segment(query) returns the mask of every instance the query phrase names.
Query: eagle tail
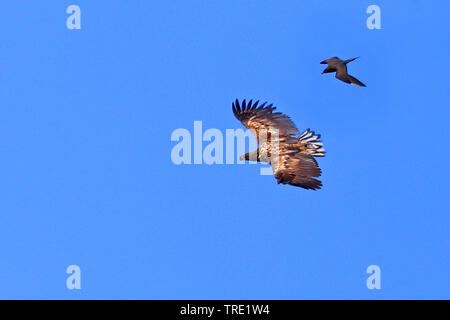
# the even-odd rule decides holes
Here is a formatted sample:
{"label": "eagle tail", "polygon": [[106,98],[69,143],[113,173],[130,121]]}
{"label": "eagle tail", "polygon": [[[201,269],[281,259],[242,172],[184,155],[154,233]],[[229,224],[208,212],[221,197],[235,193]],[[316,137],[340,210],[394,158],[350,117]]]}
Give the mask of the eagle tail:
{"label": "eagle tail", "polygon": [[309,154],[316,157],[324,157],[325,155],[325,149],[324,149],[322,141],[319,140],[321,136],[320,134],[317,134],[309,129],[306,129],[298,138],[298,143],[300,143],[302,149],[303,149]]}

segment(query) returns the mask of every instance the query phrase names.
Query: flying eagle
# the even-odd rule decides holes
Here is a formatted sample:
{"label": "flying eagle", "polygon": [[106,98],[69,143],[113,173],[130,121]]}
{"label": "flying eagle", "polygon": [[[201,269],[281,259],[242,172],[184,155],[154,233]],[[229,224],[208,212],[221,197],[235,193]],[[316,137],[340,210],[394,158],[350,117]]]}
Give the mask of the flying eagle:
{"label": "flying eagle", "polygon": [[260,105],[258,100],[257,102],[243,100],[241,106],[237,99],[232,105],[232,109],[235,116],[246,128],[250,129],[255,136],[257,140],[259,148],[255,151],[247,153],[239,158],[242,160],[247,160],[268,163],[270,163],[278,183],[288,184],[306,189],[319,190],[322,185],[321,181],[315,178],[321,176],[321,171],[314,157],[323,157],[325,153],[319,134],[315,134],[313,130],[307,129],[300,135],[298,130],[295,125],[289,117],[279,112],[274,112],[276,108],[271,104],[267,106],[267,102]]}

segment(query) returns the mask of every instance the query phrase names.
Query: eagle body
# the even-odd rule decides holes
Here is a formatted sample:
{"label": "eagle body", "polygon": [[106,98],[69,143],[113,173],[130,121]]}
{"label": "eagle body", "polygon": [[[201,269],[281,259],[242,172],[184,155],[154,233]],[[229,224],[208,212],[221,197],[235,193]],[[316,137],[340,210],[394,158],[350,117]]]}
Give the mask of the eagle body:
{"label": "eagle body", "polygon": [[321,176],[321,171],[314,157],[323,157],[326,152],[320,139],[320,135],[316,135],[314,131],[306,129],[301,135],[290,118],[283,114],[278,112],[273,112],[276,108],[271,104],[264,103],[259,106],[259,101],[256,102],[243,100],[241,105],[237,99],[232,105],[233,112],[237,119],[241,121],[255,136],[259,146],[257,150],[247,153],[240,158],[244,160],[256,161],[270,164],[273,170],[278,183],[288,184],[306,189],[316,190],[321,188],[322,184],[320,180],[315,178]]}

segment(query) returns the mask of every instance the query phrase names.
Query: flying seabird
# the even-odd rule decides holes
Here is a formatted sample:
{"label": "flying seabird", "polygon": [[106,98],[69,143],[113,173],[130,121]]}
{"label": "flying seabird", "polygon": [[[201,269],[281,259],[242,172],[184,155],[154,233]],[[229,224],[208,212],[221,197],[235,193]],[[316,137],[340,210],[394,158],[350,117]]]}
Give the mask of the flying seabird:
{"label": "flying seabird", "polygon": [[355,60],[356,58],[349,59],[344,61],[336,57],[332,57],[319,63],[321,64],[328,64],[327,68],[321,74],[336,72],[336,78],[342,81],[353,85],[363,87],[367,86],[361,82],[357,79],[347,73],[347,63]]}

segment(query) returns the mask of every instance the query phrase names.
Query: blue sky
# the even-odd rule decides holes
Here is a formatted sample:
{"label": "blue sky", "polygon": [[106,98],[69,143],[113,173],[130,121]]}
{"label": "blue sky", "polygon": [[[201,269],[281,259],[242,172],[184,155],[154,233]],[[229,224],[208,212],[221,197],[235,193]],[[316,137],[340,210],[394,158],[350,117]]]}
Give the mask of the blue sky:
{"label": "blue sky", "polygon": [[[65,299],[385,299],[450,298],[449,173],[449,84],[445,69],[449,53],[448,1],[253,1],[88,1],[84,0],[40,2],[19,0],[0,2],[1,51],[0,93],[1,207],[0,240],[0,298]],[[309,127],[322,134],[328,156],[318,161],[323,170],[324,189],[316,192],[276,184],[273,177],[259,175],[258,165],[174,165],[170,159],[173,129],[192,129],[194,120],[202,120],[204,129],[243,128],[230,111],[234,98],[252,98],[270,101],[294,120],[300,130]],[[368,88],[355,88],[322,73],[320,61],[332,56],[361,58],[349,65],[349,72],[367,84]],[[66,289],[66,268],[74,263],[82,269],[82,290]],[[81,6],[82,30],[66,29],[66,8],[73,3]],[[382,274],[382,290],[366,289],[366,267],[379,264]],[[368,30],[366,8],[373,3],[381,7],[382,30]]]}

